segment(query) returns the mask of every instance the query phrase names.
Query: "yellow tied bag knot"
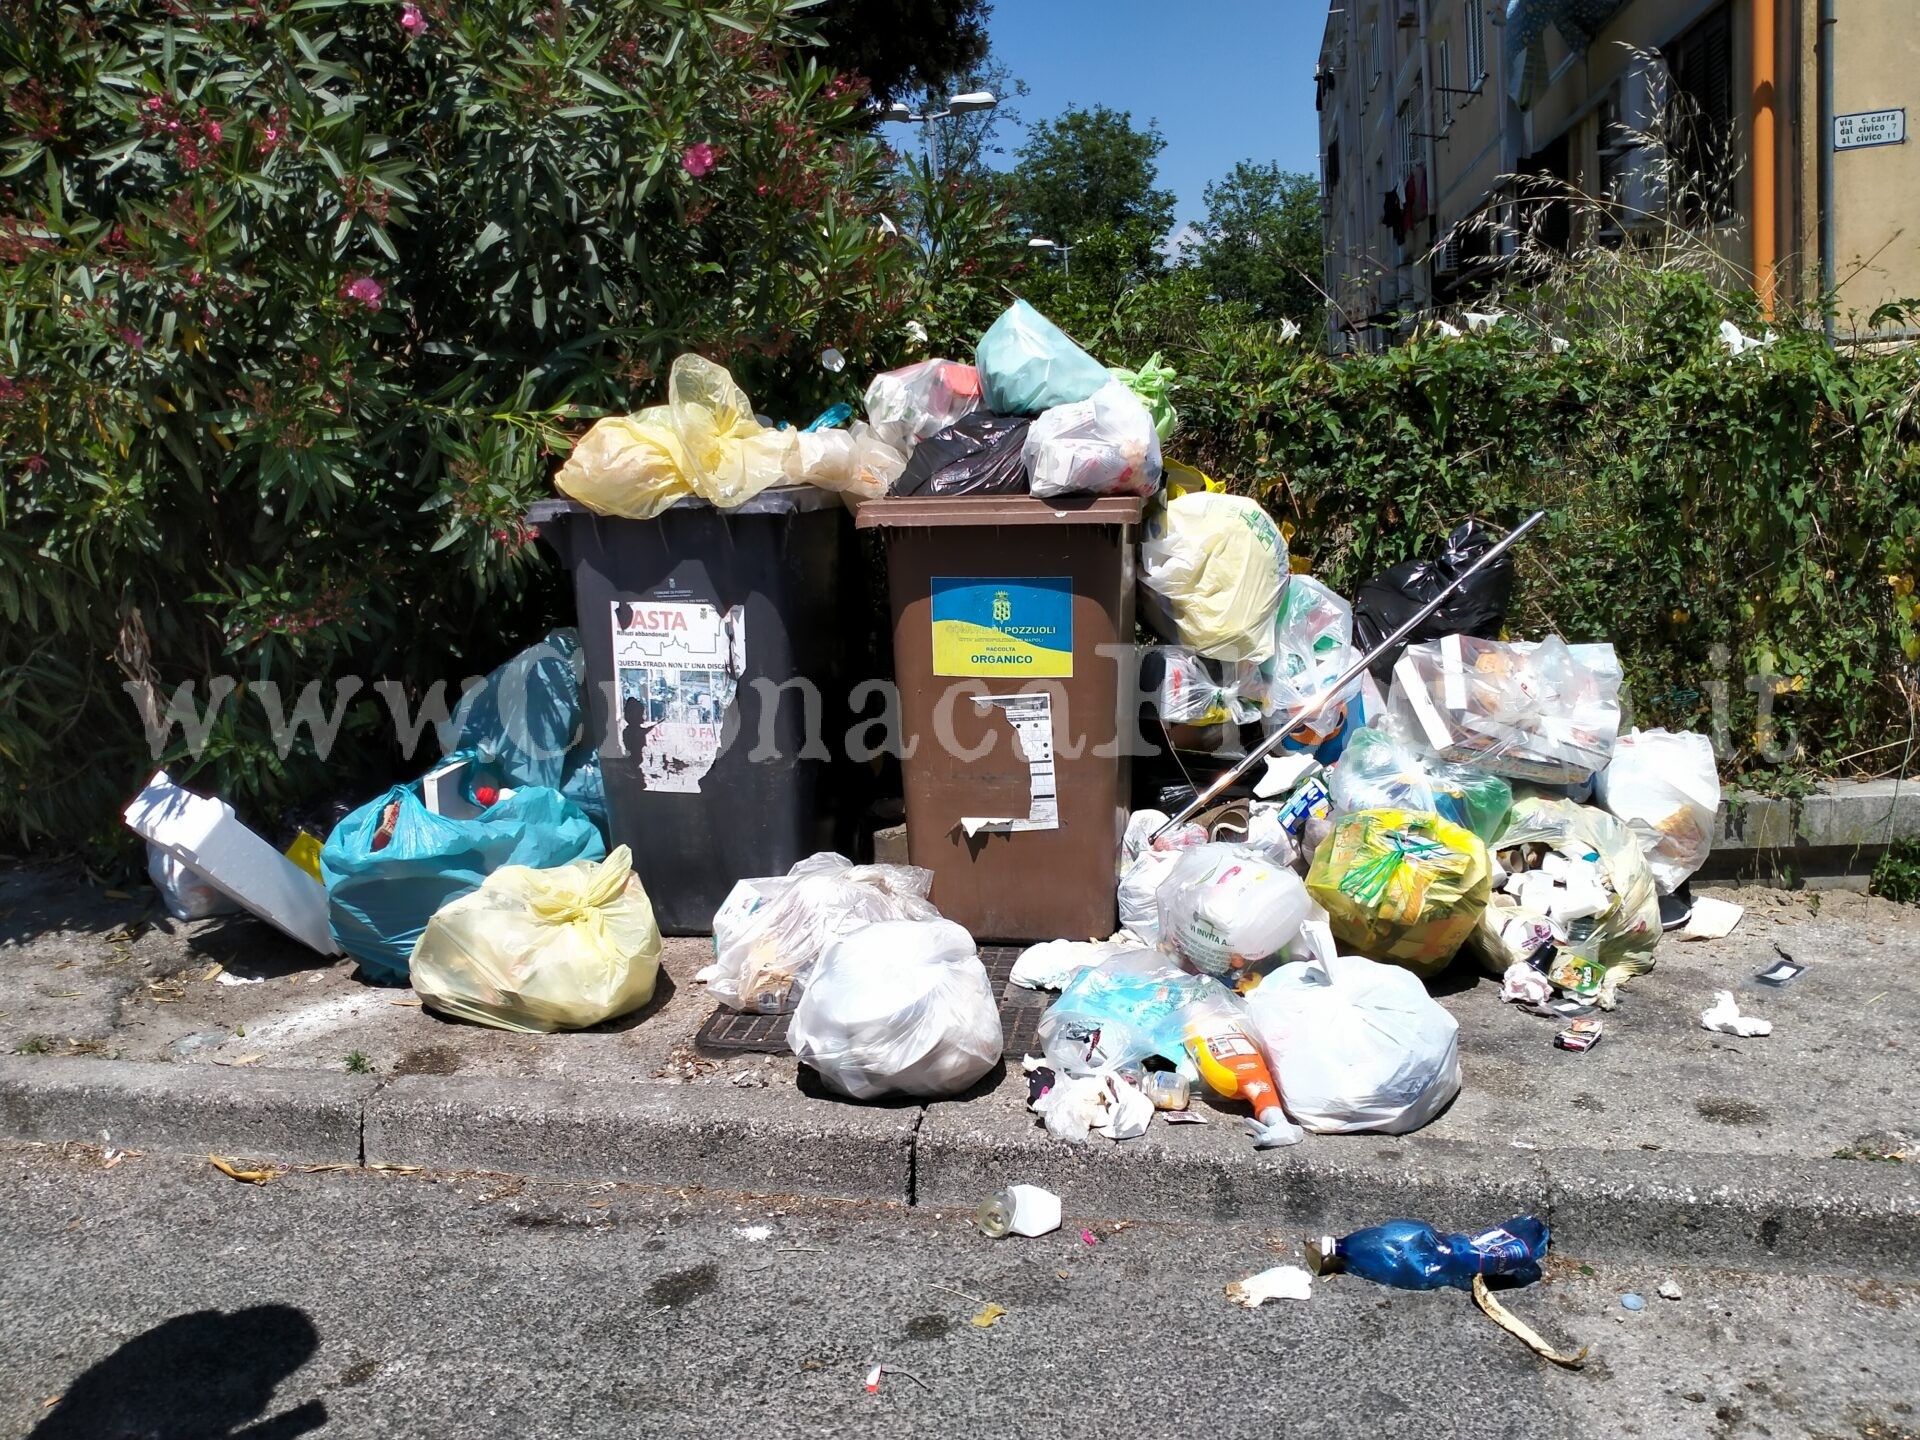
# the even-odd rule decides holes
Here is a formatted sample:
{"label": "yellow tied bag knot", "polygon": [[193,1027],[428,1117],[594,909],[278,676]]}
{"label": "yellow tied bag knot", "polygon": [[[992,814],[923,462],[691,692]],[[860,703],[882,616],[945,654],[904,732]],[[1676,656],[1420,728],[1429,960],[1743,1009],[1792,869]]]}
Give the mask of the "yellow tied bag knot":
{"label": "yellow tied bag knot", "polygon": [[639,1008],[651,999],[658,976],[661,942],[651,904],[633,871],[629,848],[620,846],[603,861],[584,861],[543,870],[511,865],[492,873],[479,889],[446,904],[433,916],[410,957],[411,981],[424,1004],[442,1012],[503,1029],[534,1032],[584,1028]]}
{"label": "yellow tied bag knot", "polygon": [[733,508],[787,478],[796,449],[797,432],[767,429],[756,421],[748,398],[725,368],[696,354],[678,356],[669,374],[667,403],[629,416],[602,418],[586,433],[554,477],[559,492],[599,513],[637,519],[653,518],[685,496],[694,494],[722,508]]}

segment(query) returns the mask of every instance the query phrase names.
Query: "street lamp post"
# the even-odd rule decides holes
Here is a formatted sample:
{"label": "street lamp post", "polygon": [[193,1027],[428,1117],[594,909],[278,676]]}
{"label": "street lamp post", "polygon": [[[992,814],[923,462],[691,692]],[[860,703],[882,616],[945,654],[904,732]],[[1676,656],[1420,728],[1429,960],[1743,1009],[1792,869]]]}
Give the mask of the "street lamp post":
{"label": "street lamp post", "polygon": [[956,115],[988,110],[997,107],[997,97],[990,91],[981,90],[958,94],[940,104],[933,104],[923,113],[914,113],[911,107],[901,102],[890,104],[882,113],[882,118],[893,122],[921,124],[929,165],[937,174],[939,167],[932,129],[933,122]]}
{"label": "street lamp post", "polygon": [[1061,244],[1049,238],[1033,237],[1028,240],[1028,248],[1056,252],[1061,256],[1064,276],[1070,279],[1070,254],[1073,247],[1069,244]]}

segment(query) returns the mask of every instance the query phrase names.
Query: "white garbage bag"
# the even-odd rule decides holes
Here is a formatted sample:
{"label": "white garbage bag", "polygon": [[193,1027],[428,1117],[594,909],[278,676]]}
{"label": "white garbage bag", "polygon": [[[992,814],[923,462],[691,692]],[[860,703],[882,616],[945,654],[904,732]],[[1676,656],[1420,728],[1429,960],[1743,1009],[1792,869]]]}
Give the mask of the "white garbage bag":
{"label": "white garbage bag", "polygon": [[242,908],[189,867],[149,841],[148,848],[148,874],[170,915],[179,920],[195,920],[239,912]]}
{"label": "white garbage bag", "polygon": [[868,418],[880,441],[909,452],[921,441],[945,429],[981,406],[981,386],[975,367],[946,359],[932,359],[875,375],[865,392],[864,403]]}
{"label": "white garbage bag", "polygon": [[1297,936],[1314,906],[1300,877],[1270,854],[1244,845],[1209,843],[1185,851],[1157,890],[1161,939],[1199,972],[1227,977],[1280,951]]}
{"label": "white garbage bag", "polygon": [[789,1025],[792,1053],[815,1070],[828,1087],[858,1100],[894,1094],[935,1098],[958,1094],[983,1076],[1002,1055],[1003,1031],[988,976],[969,932],[949,920],[882,921],[836,939],[826,949]]}
{"label": "white garbage bag", "polygon": [[1023,460],[1029,472],[1032,495],[1046,499],[1073,494],[1147,496],[1159,488],[1162,465],[1160,445],[1152,416],[1138,396],[1117,380],[1103,386],[1087,399],[1046,410],[1030,426],[1023,447]]}
{"label": "white garbage bag", "polygon": [[1704,864],[1710,852],[1713,828],[1720,801],[1720,786],[1711,739],[1698,733],[1653,730],[1631,732],[1617,739],[1612,759],[1596,777],[1595,796],[1600,805],[1628,825],[1648,862],[1660,894],[1671,894]]}
{"label": "white garbage bag", "polygon": [[1207,842],[1205,828],[1190,823],[1155,840],[1152,834],[1170,818],[1161,811],[1148,809],[1132,813],[1126,828],[1121,853],[1121,870],[1117,890],[1119,928],[1150,946],[1158,945],[1161,935],[1157,894],[1160,884],[1168,877],[1182,852]]}
{"label": "white garbage bag", "polygon": [[1351,955],[1285,965],[1270,974],[1246,998],[1250,1018],[1268,1054],[1286,1111],[1307,1130],[1322,1133],[1373,1130],[1405,1134],[1426,1124],[1457,1095],[1461,1085],[1456,1020],[1428,995],[1420,979],[1407,969]]}
{"label": "white garbage bag", "polygon": [[826,946],[835,938],[879,921],[938,919],[940,914],[927,898],[933,873],[921,867],[888,865],[857,866],[841,855],[823,851],[795,864],[785,876],[739,880],[713,919],[715,961],[697,974],[717,1000],[738,1010],[772,1014],[795,1008]]}

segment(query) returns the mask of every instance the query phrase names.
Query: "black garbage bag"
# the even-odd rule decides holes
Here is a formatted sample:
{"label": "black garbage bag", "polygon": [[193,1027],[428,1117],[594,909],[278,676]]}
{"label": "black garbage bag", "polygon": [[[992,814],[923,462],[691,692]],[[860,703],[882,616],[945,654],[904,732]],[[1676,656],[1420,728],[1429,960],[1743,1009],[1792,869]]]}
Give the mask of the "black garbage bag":
{"label": "black garbage bag", "polygon": [[917,444],[892,492],[896,496],[939,496],[1029,493],[1029,476],[1021,454],[1031,420],[976,411]]}
{"label": "black garbage bag", "polygon": [[[1354,606],[1354,640],[1362,653],[1375,648],[1491,548],[1499,539],[1478,521],[1468,520],[1453,529],[1436,555],[1404,562],[1361,584]],[[1475,575],[1415,630],[1405,643],[1429,640],[1456,633],[1491,639],[1498,638],[1506,616],[1513,582],[1513,563],[1510,551]],[[1401,644],[1377,660],[1371,670],[1384,685],[1406,644]]]}

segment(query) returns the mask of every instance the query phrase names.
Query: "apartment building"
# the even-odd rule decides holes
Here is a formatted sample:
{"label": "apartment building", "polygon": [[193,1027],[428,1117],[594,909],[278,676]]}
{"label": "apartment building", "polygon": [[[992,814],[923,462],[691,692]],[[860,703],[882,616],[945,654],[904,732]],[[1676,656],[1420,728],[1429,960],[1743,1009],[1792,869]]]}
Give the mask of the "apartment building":
{"label": "apartment building", "polygon": [[[1470,301],[1509,267],[1519,228],[1562,248],[1577,238],[1613,243],[1675,223],[1701,234],[1732,270],[1789,304],[1836,292],[1841,332],[1858,329],[1882,302],[1920,295],[1920,155],[1907,135],[1907,115],[1920,108],[1920,6],[1913,0],[1330,0],[1317,76],[1331,348],[1376,349],[1403,335],[1424,311]],[[1542,202],[1529,176],[1551,177],[1603,202],[1599,208]],[[1699,177],[1683,187],[1668,183],[1672,175]]]}

